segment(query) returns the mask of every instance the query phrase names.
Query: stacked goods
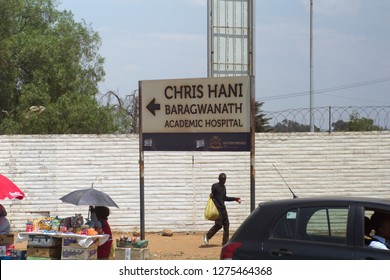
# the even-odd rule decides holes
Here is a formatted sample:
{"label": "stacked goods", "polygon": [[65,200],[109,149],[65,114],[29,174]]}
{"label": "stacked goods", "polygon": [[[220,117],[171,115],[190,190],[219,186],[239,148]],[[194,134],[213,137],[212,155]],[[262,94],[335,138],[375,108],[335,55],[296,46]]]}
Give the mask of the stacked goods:
{"label": "stacked goods", "polygon": [[42,218],[38,218],[33,221],[33,225],[34,231],[50,231],[51,229],[51,223],[53,219],[53,218],[48,217],[44,217]]}
{"label": "stacked goods", "polygon": [[61,248],[59,247],[50,247],[44,248],[28,246],[27,249],[27,260],[60,260],[61,258]]}
{"label": "stacked goods", "polygon": [[64,260],[96,260],[97,258],[97,252],[98,246],[97,239],[87,248],[80,246],[76,239],[71,237],[64,237],[62,240],[62,244],[61,259]]}
{"label": "stacked goods", "polygon": [[5,235],[0,235],[0,260],[8,260],[12,259],[12,252],[14,249],[14,235],[12,234],[3,234]]}
{"label": "stacked goods", "polygon": [[115,248],[115,260],[144,260],[149,259],[150,255],[149,254],[149,249],[147,248],[117,248],[119,247]]}
{"label": "stacked goods", "polygon": [[62,220],[57,217],[53,218],[54,217],[42,217],[32,220],[28,220],[26,223],[26,232],[55,232],[59,231],[59,226]]}
{"label": "stacked goods", "polygon": [[97,235],[96,230],[87,225],[84,225],[83,218],[82,214],[75,214],[74,216],[61,219],[57,217],[46,217],[38,218],[32,221],[31,220],[27,221],[26,226],[26,232],[56,233],[72,233],[86,235]]}
{"label": "stacked goods", "polygon": [[12,260],[26,260],[27,251],[25,250],[13,250],[11,253]]}
{"label": "stacked goods", "polygon": [[75,214],[75,216],[72,216],[71,219],[71,227],[76,229],[77,228],[81,228],[84,224],[83,220],[83,216],[80,214]]}
{"label": "stacked goods", "polygon": [[28,240],[28,245],[34,247],[57,247],[61,245],[61,238],[58,238],[46,235],[40,234],[30,234]]}
{"label": "stacked goods", "polygon": [[27,248],[27,260],[57,260],[61,259],[61,238],[52,237],[47,235],[31,234],[29,236]]}
{"label": "stacked goods", "polygon": [[[81,214],[75,214],[75,216],[69,217],[64,219],[48,217],[39,218],[26,223],[26,231],[28,236],[27,253],[27,260],[39,259],[40,260],[58,260],[62,259],[67,260],[93,260],[97,258],[98,241],[100,237],[95,229],[86,224],[83,223],[83,218]],[[88,237],[78,236],[74,236],[77,235],[85,235]]]}
{"label": "stacked goods", "polygon": [[116,240],[116,247],[127,248],[144,248],[148,246],[148,241],[146,240],[140,240],[140,237],[136,236],[134,236],[130,238],[126,236],[121,236],[120,238]]}
{"label": "stacked goods", "polygon": [[115,257],[116,260],[144,260],[149,258],[149,249],[147,248],[148,244],[148,240],[140,240],[140,236],[133,236],[130,238],[126,236],[122,236],[116,240]]}

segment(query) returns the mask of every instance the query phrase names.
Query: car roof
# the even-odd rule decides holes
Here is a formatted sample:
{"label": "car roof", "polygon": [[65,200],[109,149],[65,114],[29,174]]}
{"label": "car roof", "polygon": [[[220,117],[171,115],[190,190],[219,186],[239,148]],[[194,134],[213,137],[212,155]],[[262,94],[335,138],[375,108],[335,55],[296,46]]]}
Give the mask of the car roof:
{"label": "car roof", "polygon": [[332,203],[363,203],[378,204],[390,206],[390,200],[386,199],[375,198],[369,197],[358,197],[336,196],[319,196],[321,197],[316,197],[294,198],[277,200],[260,202],[258,206],[260,207],[265,206],[275,206],[290,205],[288,206],[295,205],[313,204]]}

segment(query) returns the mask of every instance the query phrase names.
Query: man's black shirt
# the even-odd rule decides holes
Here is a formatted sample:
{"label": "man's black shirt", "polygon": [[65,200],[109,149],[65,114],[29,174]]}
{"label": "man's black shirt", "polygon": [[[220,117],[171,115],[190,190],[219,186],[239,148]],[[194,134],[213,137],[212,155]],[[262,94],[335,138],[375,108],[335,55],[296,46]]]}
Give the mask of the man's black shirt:
{"label": "man's black shirt", "polygon": [[218,183],[214,183],[216,184],[213,184],[211,189],[212,193],[212,197],[216,206],[218,209],[222,209],[225,208],[225,201],[234,201],[237,199],[234,197],[230,197],[226,196],[226,188],[224,185],[222,186]]}

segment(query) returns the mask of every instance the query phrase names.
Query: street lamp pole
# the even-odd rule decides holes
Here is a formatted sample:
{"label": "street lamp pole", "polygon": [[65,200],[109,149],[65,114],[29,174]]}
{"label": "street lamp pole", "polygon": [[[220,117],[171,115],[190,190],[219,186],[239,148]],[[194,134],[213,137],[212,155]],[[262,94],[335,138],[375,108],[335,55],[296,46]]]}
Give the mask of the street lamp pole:
{"label": "street lamp pole", "polygon": [[314,102],[313,89],[313,0],[310,0],[310,132],[314,132],[314,119],[313,106]]}

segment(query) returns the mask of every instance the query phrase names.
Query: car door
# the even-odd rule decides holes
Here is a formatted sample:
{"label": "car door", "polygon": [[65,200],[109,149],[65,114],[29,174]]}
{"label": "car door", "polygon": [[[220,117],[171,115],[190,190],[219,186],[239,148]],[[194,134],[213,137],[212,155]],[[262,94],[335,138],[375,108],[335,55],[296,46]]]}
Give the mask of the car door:
{"label": "car door", "polygon": [[348,234],[350,226],[349,217],[350,213],[350,209],[349,205],[335,207],[327,206],[302,207],[289,210],[282,214],[270,230],[269,236],[263,243],[263,252],[265,259],[294,259],[298,260],[321,259],[353,259],[353,246],[348,240]]}
{"label": "car door", "polygon": [[[357,206],[356,210],[355,221],[355,227],[354,232],[355,234],[354,259],[363,260],[390,260],[390,250],[385,250],[372,248],[368,247],[369,243],[366,239],[370,237],[371,228],[366,228],[365,219],[370,220],[371,215],[375,212],[381,212],[385,213],[390,214],[390,207],[386,206],[367,204],[362,204]],[[365,237],[365,231],[369,230],[368,232]]]}
{"label": "car door", "polygon": [[366,247],[358,247],[355,249],[354,256],[355,254],[355,259],[362,260],[390,260],[390,252],[385,250],[377,249]]}

